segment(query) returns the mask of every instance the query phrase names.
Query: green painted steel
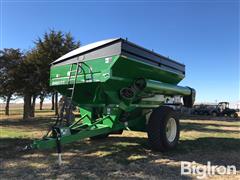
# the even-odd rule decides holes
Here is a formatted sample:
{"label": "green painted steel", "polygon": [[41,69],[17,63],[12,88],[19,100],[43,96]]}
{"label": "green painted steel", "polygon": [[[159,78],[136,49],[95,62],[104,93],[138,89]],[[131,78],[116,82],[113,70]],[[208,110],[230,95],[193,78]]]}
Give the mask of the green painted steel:
{"label": "green painted steel", "polygon": [[[136,79],[142,77],[153,80],[174,84],[178,84],[184,77],[183,75],[179,75],[175,73],[169,72],[165,70],[162,70],[158,67],[142,62],[133,59],[129,59],[124,56],[111,56],[113,57],[108,57],[91,60],[89,60],[85,63],[92,68],[94,82],[105,82],[110,79],[115,79],[113,77],[124,78],[120,80],[127,79]],[[55,66],[51,67],[50,80],[50,86],[68,85],[68,80],[70,73],[70,65]],[[77,83],[85,83],[83,73],[80,73],[77,79]],[[84,65],[83,68],[86,72],[88,79],[90,76],[89,70]],[[73,83],[74,78],[72,75],[70,83]],[[73,70],[76,70],[76,66],[75,64]],[[106,61],[106,59],[111,59],[111,61]]]}
{"label": "green painted steel", "polygon": [[[80,107],[81,117],[76,119],[68,128],[69,134],[61,134],[60,142],[63,144],[69,143],[86,138],[103,134],[107,134],[117,130],[128,129],[140,131],[146,131],[146,116],[151,110],[164,104],[164,99],[159,98],[159,95],[168,96],[172,96],[176,95],[187,96],[191,96],[191,89],[187,87],[183,87],[176,85],[185,77],[183,75],[169,71],[163,68],[154,66],[122,55],[115,55],[113,56],[89,60],[78,63],[52,66],[50,74],[50,85],[64,96],[70,97],[72,93],[71,86],[75,84],[72,100],[74,104]],[[32,148],[44,149],[51,148],[56,146],[56,137],[52,131],[52,134],[45,137],[41,140],[34,141]],[[139,88],[134,85],[138,79],[142,79],[146,83],[143,88]],[[62,129],[67,127],[56,127]],[[76,70],[79,65],[79,72]]]}
{"label": "green painted steel", "polygon": [[169,95],[181,95],[186,96],[191,95],[191,89],[187,87],[178,86],[170,84],[157,81],[149,80],[147,80],[146,83],[147,83],[146,86],[145,91],[153,92],[158,93]]}
{"label": "green painted steel", "polygon": [[[77,105],[82,105],[87,104],[92,106],[95,105],[118,104],[120,103],[119,94],[119,90],[124,87],[129,86],[135,79],[143,77],[149,79],[161,82],[163,90],[161,92],[158,87],[158,92],[157,92],[155,87],[155,92],[159,93],[168,94],[170,89],[174,92],[170,94],[173,95],[175,91],[182,95],[186,95],[189,90],[188,88],[177,86],[173,86],[181,81],[184,77],[180,75],[163,70],[145,63],[130,59],[126,57],[118,56],[113,56],[111,57],[102,58],[98,59],[90,60],[85,63],[92,68],[92,72],[93,80],[90,79],[91,75],[87,67],[83,67],[87,73],[86,74],[88,80],[86,82],[84,79],[84,74],[80,72],[77,78],[76,83],[76,92],[81,92],[74,95],[73,100]],[[70,71],[70,65],[64,65],[62,66],[55,66],[51,68],[50,85],[56,89],[62,94],[66,96],[70,96],[70,91],[68,91],[69,86],[74,83],[74,78],[73,74],[69,79]],[[106,62],[106,58],[111,59],[111,60]],[[73,70],[77,69],[75,64]],[[163,83],[170,83],[168,85]],[[165,87],[168,86],[168,89]]]}
{"label": "green painted steel", "polygon": [[[71,134],[62,136],[60,140],[62,144],[66,144],[86,138],[87,138],[103,134],[107,134],[116,131],[124,129],[126,129],[126,125],[124,123],[120,123],[118,120],[119,117],[116,115],[109,115],[105,116],[97,121],[93,122],[91,118],[86,115],[82,118],[85,119],[84,123],[80,124],[76,123],[69,127]],[[34,142],[31,146],[31,148],[44,149],[48,149],[56,147],[56,138],[54,137],[49,137],[39,140],[35,140]],[[128,124],[128,126],[131,130],[144,131],[145,129],[145,118],[142,117],[144,116],[136,116],[130,120]],[[86,113],[89,115],[90,112]]]}

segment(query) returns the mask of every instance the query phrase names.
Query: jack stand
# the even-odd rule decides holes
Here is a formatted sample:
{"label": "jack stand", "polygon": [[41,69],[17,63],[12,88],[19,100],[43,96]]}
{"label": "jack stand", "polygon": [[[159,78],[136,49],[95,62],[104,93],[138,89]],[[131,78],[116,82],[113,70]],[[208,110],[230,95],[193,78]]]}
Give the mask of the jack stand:
{"label": "jack stand", "polygon": [[62,164],[62,157],[61,153],[58,153],[58,165],[61,166]]}
{"label": "jack stand", "polygon": [[56,139],[57,148],[58,158],[58,165],[61,166],[62,164],[62,159],[61,150],[62,152],[61,148],[61,144],[60,140],[61,140],[59,133]]}
{"label": "jack stand", "polygon": [[124,123],[126,130],[131,131],[128,126],[128,122],[124,122]]}

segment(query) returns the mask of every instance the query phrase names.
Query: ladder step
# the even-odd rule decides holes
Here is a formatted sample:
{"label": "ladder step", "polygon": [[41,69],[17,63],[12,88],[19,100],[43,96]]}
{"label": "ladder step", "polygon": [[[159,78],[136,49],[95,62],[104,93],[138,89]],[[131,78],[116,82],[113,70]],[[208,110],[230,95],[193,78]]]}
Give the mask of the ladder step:
{"label": "ladder step", "polygon": [[73,90],[75,88],[68,88],[68,90]]}

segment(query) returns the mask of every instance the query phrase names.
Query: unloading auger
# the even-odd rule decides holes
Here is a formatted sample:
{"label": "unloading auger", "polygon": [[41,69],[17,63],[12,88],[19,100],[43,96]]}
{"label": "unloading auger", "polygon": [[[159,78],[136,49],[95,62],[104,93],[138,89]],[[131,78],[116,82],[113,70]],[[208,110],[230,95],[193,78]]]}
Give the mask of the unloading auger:
{"label": "unloading auger", "polygon": [[[189,107],[193,105],[195,98],[195,90],[189,87],[184,87],[176,85],[185,77],[185,66],[168,58],[148,50],[121,38],[117,38],[98,42],[84,46],[70,52],[53,62],[51,66],[50,77],[50,86],[66,97],[75,105],[79,107],[81,116],[68,123],[63,123],[63,118],[59,118],[48,134],[40,140],[35,140],[31,146],[33,148],[44,149],[57,147],[60,154],[61,150],[61,145],[88,138],[94,139],[105,138],[112,133],[121,133],[124,129],[147,132],[149,143],[152,149],[159,151],[166,151],[172,149],[177,145],[179,138],[179,121],[177,113],[174,110],[175,100],[182,96],[184,106]],[[71,108],[70,106],[65,108]]]}

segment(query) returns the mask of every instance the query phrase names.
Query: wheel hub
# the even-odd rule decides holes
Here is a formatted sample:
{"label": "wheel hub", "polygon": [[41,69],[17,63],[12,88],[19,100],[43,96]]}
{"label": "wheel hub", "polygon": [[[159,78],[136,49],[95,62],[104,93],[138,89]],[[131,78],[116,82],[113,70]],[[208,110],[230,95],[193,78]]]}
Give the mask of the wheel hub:
{"label": "wheel hub", "polygon": [[166,135],[167,139],[169,142],[173,142],[175,140],[177,132],[177,126],[176,122],[174,118],[170,118],[167,123],[166,128]]}

